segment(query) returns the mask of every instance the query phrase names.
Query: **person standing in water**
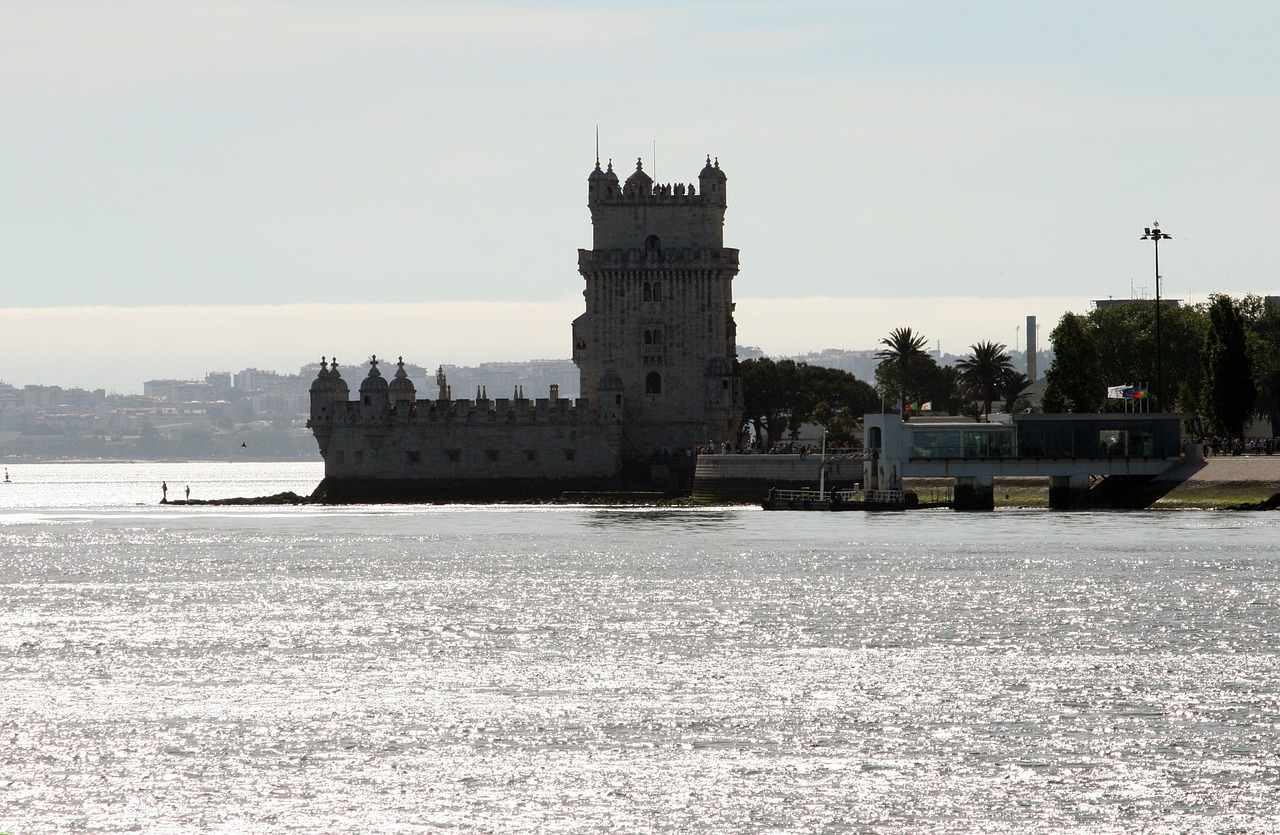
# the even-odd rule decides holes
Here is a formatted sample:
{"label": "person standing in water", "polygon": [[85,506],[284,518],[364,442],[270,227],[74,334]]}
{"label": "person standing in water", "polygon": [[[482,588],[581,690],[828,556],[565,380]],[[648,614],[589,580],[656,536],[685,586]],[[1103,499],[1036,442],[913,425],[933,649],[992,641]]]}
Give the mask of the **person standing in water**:
{"label": "person standing in water", "polygon": [[167,482],[162,481],[162,503],[167,503]]}

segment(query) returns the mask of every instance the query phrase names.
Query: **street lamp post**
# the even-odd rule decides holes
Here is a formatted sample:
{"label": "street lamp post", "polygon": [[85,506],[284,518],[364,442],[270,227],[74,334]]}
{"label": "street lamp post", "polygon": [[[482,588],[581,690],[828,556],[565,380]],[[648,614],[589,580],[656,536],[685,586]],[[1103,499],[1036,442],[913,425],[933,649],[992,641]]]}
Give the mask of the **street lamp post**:
{"label": "street lamp post", "polygon": [[1163,410],[1161,352],[1162,348],[1159,252],[1159,243],[1161,239],[1169,240],[1171,236],[1161,231],[1157,220],[1151,227],[1144,229],[1145,233],[1140,240],[1153,240],[1155,251],[1155,372],[1156,376],[1155,385],[1155,411],[1159,412]]}

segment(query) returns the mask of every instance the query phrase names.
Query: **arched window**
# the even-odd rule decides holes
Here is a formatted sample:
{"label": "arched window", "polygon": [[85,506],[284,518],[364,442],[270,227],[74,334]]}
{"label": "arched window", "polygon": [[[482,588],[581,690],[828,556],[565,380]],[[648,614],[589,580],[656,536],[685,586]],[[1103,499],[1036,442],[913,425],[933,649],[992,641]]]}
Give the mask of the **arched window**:
{"label": "arched window", "polygon": [[643,286],[643,301],[651,301],[653,293],[652,290],[652,286],[649,282],[645,282]]}
{"label": "arched window", "polygon": [[644,344],[649,345],[653,344],[654,340],[654,332],[650,330],[646,329],[644,332]]}
{"label": "arched window", "polygon": [[661,376],[656,372],[650,372],[646,377],[646,394],[661,394]]}
{"label": "arched window", "polygon": [[646,238],[645,244],[646,252],[656,254],[660,253],[660,240],[658,236],[654,235],[651,235]]}
{"label": "arched window", "polygon": [[653,301],[662,301],[662,290],[660,282],[654,282],[652,288]]}

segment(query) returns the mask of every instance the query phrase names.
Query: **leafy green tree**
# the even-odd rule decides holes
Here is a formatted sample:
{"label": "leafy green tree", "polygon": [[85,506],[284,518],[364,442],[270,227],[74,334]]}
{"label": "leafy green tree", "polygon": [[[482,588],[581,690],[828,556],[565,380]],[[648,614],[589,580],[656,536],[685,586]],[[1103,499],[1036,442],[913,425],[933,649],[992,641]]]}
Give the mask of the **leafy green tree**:
{"label": "leafy green tree", "polygon": [[1204,385],[1202,392],[1202,409],[1210,428],[1228,438],[1243,439],[1246,426],[1254,413],[1259,393],[1253,375],[1252,358],[1248,349],[1244,316],[1238,304],[1228,296],[1214,295],[1208,308],[1209,324],[1203,348]]}
{"label": "leafy green tree", "polygon": [[1249,344],[1254,363],[1255,380],[1258,391],[1258,413],[1270,420],[1270,434],[1274,437],[1280,436],[1280,305],[1268,305],[1256,296],[1246,297],[1243,303],[1249,332]]}
{"label": "leafy green tree", "polygon": [[744,400],[744,420],[753,427],[755,436],[763,443],[776,441],[784,437],[794,397],[796,374],[794,360],[747,359],[740,363]]}
{"label": "leafy green tree", "polygon": [[988,341],[977,343],[971,346],[972,354],[957,363],[961,388],[967,395],[983,403],[983,414],[990,415],[992,403],[999,396],[1005,377],[1013,370],[1011,357],[1006,353],[1006,345]]}
{"label": "leafy green tree", "polygon": [[911,328],[904,327],[893,330],[888,337],[879,340],[886,347],[877,352],[877,356],[881,361],[881,365],[888,363],[897,367],[900,399],[899,403],[905,420],[908,404],[912,402],[909,398],[911,377],[910,370],[912,359],[918,357],[927,357],[924,347],[928,342],[923,335],[915,334]]}
{"label": "leafy green tree", "polygon": [[771,444],[785,438],[788,432],[796,433],[802,423],[814,421],[827,425],[827,420],[846,423],[860,419],[863,413],[877,409],[878,396],[871,386],[845,371],[786,360],[765,359],[745,360],[740,364],[744,389],[744,420],[753,427],[756,437]]}
{"label": "leafy green tree", "polygon": [[1106,396],[1097,344],[1086,317],[1066,312],[1050,335],[1055,355],[1054,360],[1046,372],[1046,390],[1041,403],[1046,412],[1084,413],[1100,411]]}
{"label": "leafy green tree", "polygon": [[[1147,384],[1153,387],[1157,379],[1153,301],[1140,300],[1096,309],[1085,315],[1085,324],[1093,335],[1098,357],[1101,387],[1125,384]],[[1199,405],[1198,398],[1202,376],[1200,357],[1205,319],[1203,308],[1193,305],[1177,306],[1165,299],[1161,306],[1162,324],[1160,378],[1164,403],[1157,404],[1161,409],[1194,411]],[[1184,400],[1184,392],[1196,399]]]}

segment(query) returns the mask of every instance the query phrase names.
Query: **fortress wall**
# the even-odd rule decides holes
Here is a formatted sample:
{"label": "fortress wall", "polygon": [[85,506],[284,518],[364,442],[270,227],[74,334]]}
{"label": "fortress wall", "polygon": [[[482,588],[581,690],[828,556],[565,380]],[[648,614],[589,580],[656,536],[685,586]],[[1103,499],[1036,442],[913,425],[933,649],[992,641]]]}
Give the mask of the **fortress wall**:
{"label": "fortress wall", "polygon": [[546,423],[536,424],[511,421],[417,421],[400,423],[374,422],[333,425],[321,440],[327,477],[360,477],[389,479],[474,478],[606,478],[618,475],[617,427],[606,424]]}

